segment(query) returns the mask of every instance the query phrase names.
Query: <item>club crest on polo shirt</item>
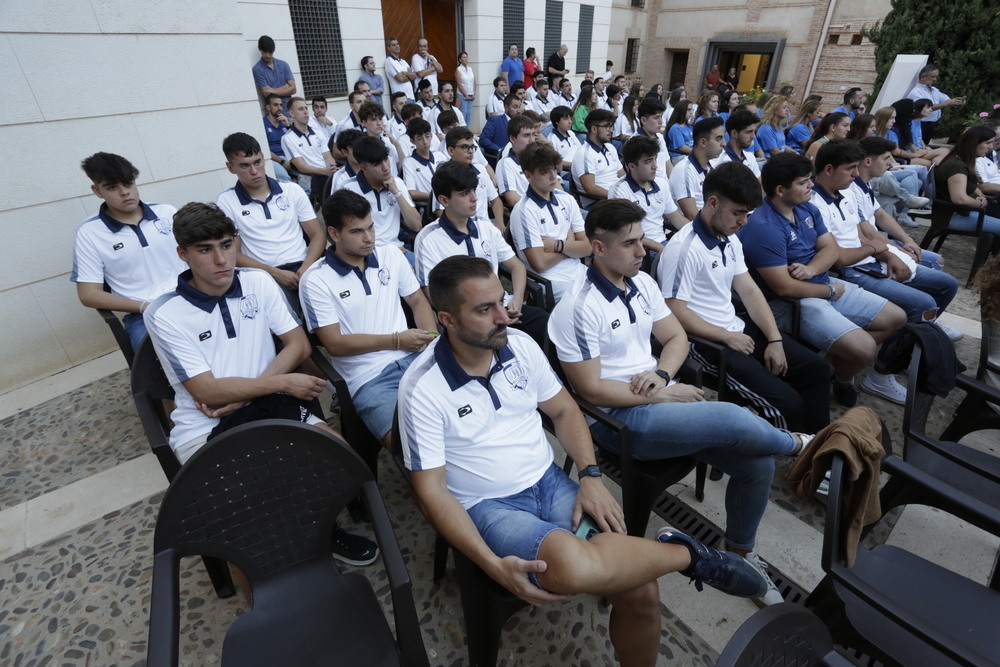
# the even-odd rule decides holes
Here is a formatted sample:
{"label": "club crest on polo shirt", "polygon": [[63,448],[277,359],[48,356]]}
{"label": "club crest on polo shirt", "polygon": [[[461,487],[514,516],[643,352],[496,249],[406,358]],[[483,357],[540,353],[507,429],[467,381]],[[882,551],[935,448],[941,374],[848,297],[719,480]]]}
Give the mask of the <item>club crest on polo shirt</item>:
{"label": "club crest on polo shirt", "polygon": [[648,315],[651,313],[651,307],[648,301],[642,292],[637,292],[636,299],[640,306],[643,312]]}
{"label": "club crest on polo shirt", "polygon": [[518,360],[506,365],[503,370],[504,377],[514,390],[524,390],[528,383],[528,377],[523,367]]}
{"label": "club crest on polo shirt", "polygon": [[259,308],[256,295],[252,294],[242,296],[240,300],[240,306],[241,318],[249,320],[253,320],[259,312]]}
{"label": "club crest on polo shirt", "polygon": [[810,228],[814,228],[814,223],[812,215],[808,216],[804,219],[804,223]]}
{"label": "club crest on polo shirt", "polygon": [[484,239],[480,239],[480,246],[483,254],[480,256],[493,264],[494,262],[494,250]]}
{"label": "club crest on polo shirt", "polygon": [[160,218],[156,218],[153,222],[154,226],[158,232],[162,235],[169,235],[172,231],[172,220],[167,220]]}
{"label": "club crest on polo shirt", "polygon": [[390,283],[391,275],[387,268],[380,268],[377,274],[381,285],[386,286]]}
{"label": "club crest on polo shirt", "polygon": [[275,206],[282,211],[286,211],[289,207],[289,202],[287,198],[283,193],[274,199]]}

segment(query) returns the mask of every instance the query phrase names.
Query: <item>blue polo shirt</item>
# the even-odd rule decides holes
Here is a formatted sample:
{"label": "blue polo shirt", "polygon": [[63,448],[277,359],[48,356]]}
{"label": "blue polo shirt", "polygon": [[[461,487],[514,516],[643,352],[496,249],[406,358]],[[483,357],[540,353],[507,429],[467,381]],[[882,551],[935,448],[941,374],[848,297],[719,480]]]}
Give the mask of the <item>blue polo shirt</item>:
{"label": "blue polo shirt", "polygon": [[501,71],[506,72],[508,79],[508,83],[512,84],[516,81],[524,81],[524,64],[522,58],[513,58],[509,56],[502,62]]}
{"label": "blue polo shirt", "polygon": [[677,123],[670,127],[667,134],[668,138],[669,156],[680,156],[685,155],[678,150],[682,146],[687,146],[693,149],[693,126]]}
{"label": "blue polo shirt", "polygon": [[274,126],[267,115],[262,118],[270,151],[283,159],[287,159],[288,156],[284,153],[281,142],[282,138],[290,129],[280,124]]}
{"label": "blue polo shirt", "polygon": [[[789,222],[775,206],[765,197],[764,203],[749,216],[748,223],[737,234],[742,243],[746,262],[751,269],[787,266],[793,263],[807,264],[815,256],[817,239],[828,232],[820,212],[813,204],[807,203],[794,208],[795,223]],[[830,282],[827,271],[810,278],[808,282],[824,284]]]}
{"label": "blue polo shirt", "polygon": [[832,109],[830,113],[840,112],[845,113],[853,120],[857,117],[857,113],[848,109],[843,105],[839,106],[839,107]]}
{"label": "blue polo shirt", "polygon": [[761,147],[769,157],[771,150],[776,150],[784,151],[786,143],[783,131],[767,124],[762,124],[757,128],[756,137]]}
{"label": "blue polo shirt", "polygon": [[800,123],[791,127],[788,131],[786,138],[787,145],[799,152],[803,152],[803,143],[809,139],[812,133],[812,127],[805,123]]}
{"label": "blue polo shirt", "polygon": [[[294,79],[289,65],[284,61],[273,57],[273,69],[267,66],[262,59],[253,65],[252,71],[256,86],[259,88],[266,86],[273,88],[279,88],[287,84],[287,82]],[[291,96],[282,97],[282,106],[283,112],[287,114],[287,103]]]}

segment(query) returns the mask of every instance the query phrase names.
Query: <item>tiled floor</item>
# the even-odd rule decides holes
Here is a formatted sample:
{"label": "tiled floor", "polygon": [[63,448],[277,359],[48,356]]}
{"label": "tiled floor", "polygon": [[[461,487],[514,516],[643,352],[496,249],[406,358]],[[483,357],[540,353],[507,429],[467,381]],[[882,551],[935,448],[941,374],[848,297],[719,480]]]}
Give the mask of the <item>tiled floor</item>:
{"label": "tiled floor", "polygon": [[[5,445],[0,452],[0,603],[0,665],[142,665],[146,645],[153,528],[165,481],[146,445],[129,395],[128,376],[119,359],[107,358],[75,371],[0,398],[0,430]],[[437,585],[430,580],[433,534],[417,510],[399,473],[385,458],[379,480],[414,582],[414,594],[432,666],[465,664],[464,628],[453,572]],[[607,632],[608,611],[594,596],[578,596],[564,603],[522,611],[512,618],[504,633],[500,665],[602,665],[615,663]],[[712,664],[734,630],[757,609],[750,602],[729,598],[709,589],[699,595],[682,577],[670,576],[661,581],[663,628],[659,665]],[[783,480],[776,477],[769,507],[759,534],[759,551],[801,587],[811,589],[822,575],[819,565],[823,508],[816,500],[796,498]],[[181,641],[183,665],[217,665],[225,627],[247,609],[241,595],[224,601],[215,597],[199,560],[189,559],[183,564]],[[888,539],[918,550],[975,578],[982,579],[996,552],[998,541],[933,513],[906,510]],[[962,360],[973,368],[978,350],[978,310],[974,296],[963,288],[948,320],[970,334],[956,346]],[[686,482],[673,491],[712,522],[722,522],[722,486],[710,481],[706,501],[698,504]],[[875,408],[886,421],[898,444],[902,409],[862,394],[861,403]],[[964,283],[971,249],[958,238],[947,247],[950,264]],[[930,420],[932,431],[944,428],[960,395],[936,401]],[[384,571],[377,565],[362,569],[387,601]],[[996,449],[995,432],[979,439],[984,447]],[[365,535],[367,525],[351,528]],[[653,517],[650,533],[660,524]]]}

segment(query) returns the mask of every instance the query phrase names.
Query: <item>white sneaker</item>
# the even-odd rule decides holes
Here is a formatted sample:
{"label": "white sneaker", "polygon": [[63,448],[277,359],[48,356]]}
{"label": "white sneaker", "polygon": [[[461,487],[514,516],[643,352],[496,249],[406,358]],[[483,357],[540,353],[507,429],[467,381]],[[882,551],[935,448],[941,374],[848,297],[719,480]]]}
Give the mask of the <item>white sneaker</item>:
{"label": "white sneaker", "polygon": [[911,209],[923,209],[927,207],[931,202],[929,198],[918,196],[911,196],[906,202],[907,207]]}
{"label": "white sneaker", "polygon": [[897,381],[893,375],[889,374],[884,374],[873,371],[860,383],[860,389],[865,392],[882,398],[899,405],[904,405],[906,398],[906,388]]}
{"label": "white sneaker", "polygon": [[964,338],[964,334],[956,329],[951,327],[938,319],[933,322],[939,329],[945,333],[952,342],[956,342]]}
{"label": "white sneaker", "polygon": [[910,217],[907,213],[902,213],[897,218],[897,222],[904,227],[915,228],[920,225]]}
{"label": "white sneaker", "polygon": [[755,552],[750,552],[744,558],[749,564],[763,576],[767,584],[767,590],[764,595],[759,598],[753,598],[753,601],[760,607],[764,607],[784,602],[784,599],[777,587],[773,582],[767,572],[768,564]]}

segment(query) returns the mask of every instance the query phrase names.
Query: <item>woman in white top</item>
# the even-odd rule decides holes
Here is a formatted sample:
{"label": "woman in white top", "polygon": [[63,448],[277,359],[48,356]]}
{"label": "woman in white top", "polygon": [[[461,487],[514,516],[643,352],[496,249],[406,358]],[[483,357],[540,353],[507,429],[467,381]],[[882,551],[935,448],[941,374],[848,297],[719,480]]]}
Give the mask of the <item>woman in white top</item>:
{"label": "woman in white top", "polygon": [[640,99],[634,95],[629,95],[622,105],[622,112],[617,116],[613,132],[613,138],[624,143],[635,134],[638,126],[638,121],[635,116],[635,108]]}
{"label": "woman in white top", "polygon": [[463,51],[459,55],[459,64],[455,71],[456,88],[460,99],[460,109],[464,118],[468,119],[472,118],[471,114],[473,106],[475,89],[475,76],[474,72],[468,63],[468,53]]}

